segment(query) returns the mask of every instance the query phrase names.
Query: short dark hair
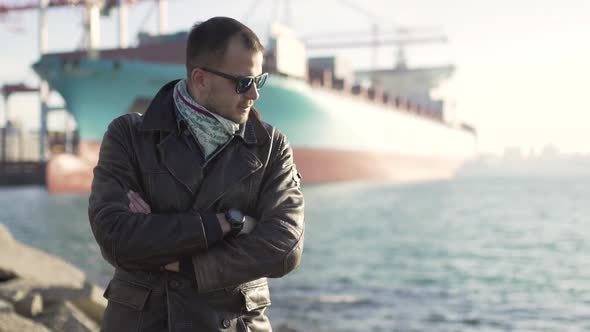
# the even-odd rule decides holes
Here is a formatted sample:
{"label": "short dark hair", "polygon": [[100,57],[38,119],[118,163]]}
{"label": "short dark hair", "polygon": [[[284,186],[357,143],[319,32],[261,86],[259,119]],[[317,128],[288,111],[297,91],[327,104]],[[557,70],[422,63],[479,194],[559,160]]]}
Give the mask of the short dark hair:
{"label": "short dark hair", "polygon": [[186,62],[187,76],[189,76],[192,69],[199,66],[215,66],[221,64],[224,58],[229,40],[236,35],[240,36],[246,49],[263,52],[264,48],[257,36],[252,30],[240,22],[232,18],[226,17],[213,17],[203,22],[199,22],[193,25],[188,35],[186,50]]}

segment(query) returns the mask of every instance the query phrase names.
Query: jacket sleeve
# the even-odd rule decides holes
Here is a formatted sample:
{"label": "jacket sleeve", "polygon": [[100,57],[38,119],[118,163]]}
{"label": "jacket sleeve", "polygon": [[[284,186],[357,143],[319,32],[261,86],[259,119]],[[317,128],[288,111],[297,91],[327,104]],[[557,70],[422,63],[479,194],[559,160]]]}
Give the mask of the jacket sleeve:
{"label": "jacket sleeve", "polygon": [[94,169],[94,173],[88,211],[91,228],[104,258],[114,267],[130,270],[157,270],[164,265],[178,260],[180,256],[206,250],[207,244],[201,215],[194,211],[170,214],[143,214],[130,212],[128,207],[129,201],[126,194],[130,189],[142,193],[139,178],[139,173],[135,156],[132,150],[134,131],[129,117],[134,115],[126,115],[116,119],[110,124],[101,144],[98,163]]}
{"label": "jacket sleeve", "polygon": [[304,229],[304,201],[299,182],[299,177],[293,159],[292,149],[284,136],[279,133],[279,137],[273,145],[276,150],[271,156],[264,177],[259,195],[255,214],[259,217],[257,226],[252,233],[235,238],[228,239],[211,248],[205,253],[199,253],[193,256],[194,271],[199,292],[205,292],[232,286],[263,277],[280,277],[295,269],[300,263],[303,249]]}

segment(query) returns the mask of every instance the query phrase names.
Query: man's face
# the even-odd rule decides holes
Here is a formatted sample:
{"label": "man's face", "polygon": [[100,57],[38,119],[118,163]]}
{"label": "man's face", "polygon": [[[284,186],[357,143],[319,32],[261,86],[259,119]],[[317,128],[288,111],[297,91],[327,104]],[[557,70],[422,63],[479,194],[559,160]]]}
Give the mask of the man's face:
{"label": "man's face", "polygon": [[[260,96],[254,83],[250,89],[241,94],[236,93],[236,82],[232,80],[218,76],[212,73],[206,72],[204,77],[208,82],[207,86],[202,103],[209,110],[235,122],[241,124],[246,122],[251,108]],[[234,76],[257,76],[262,74],[262,66],[263,56],[261,52],[246,49],[243,45],[243,42],[238,37],[234,37],[229,41],[224,60],[222,65],[217,68],[209,68]]]}

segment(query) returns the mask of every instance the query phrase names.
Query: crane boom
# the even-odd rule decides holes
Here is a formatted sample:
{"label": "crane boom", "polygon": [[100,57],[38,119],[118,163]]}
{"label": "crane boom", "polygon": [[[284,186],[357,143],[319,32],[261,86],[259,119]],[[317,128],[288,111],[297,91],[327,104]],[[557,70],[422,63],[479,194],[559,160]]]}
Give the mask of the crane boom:
{"label": "crane boom", "polygon": [[444,36],[439,36],[437,37],[418,38],[406,39],[395,39],[373,40],[340,41],[336,41],[321,43],[322,42],[310,43],[306,43],[306,48],[311,49],[345,48],[363,48],[375,46],[392,45],[404,46],[412,44],[435,43],[446,43],[448,39]]}
{"label": "crane boom", "polygon": [[[9,12],[30,10],[33,9],[38,9],[40,6],[38,1],[22,1],[17,4],[4,4],[0,3],[0,15],[9,13]],[[78,6],[85,5],[90,3],[97,2],[101,2],[101,0],[49,0],[48,7],[55,7]],[[104,0],[104,7],[111,7],[119,4],[119,0]],[[127,4],[133,4],[139,0],[126,0]]]}

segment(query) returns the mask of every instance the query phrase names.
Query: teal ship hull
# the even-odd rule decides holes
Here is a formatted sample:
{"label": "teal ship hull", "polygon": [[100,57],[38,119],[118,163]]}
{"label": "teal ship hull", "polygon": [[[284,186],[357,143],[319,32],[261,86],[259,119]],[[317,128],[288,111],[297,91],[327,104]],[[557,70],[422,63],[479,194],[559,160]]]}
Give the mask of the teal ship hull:
{"label": "teal ship hull", "polygon": [[[475,135],[472,131],[404,110],[391,104],[369,100],[365,97],[311,84],[304,80],[271,73],[256,105],[264,120],[280,129],[289,139],[295,151],[295,159],[306,183],[331,181],[382,180],[403,181],[450,178],[464,162],[475,154]],[[53,192],[85,192],[89,190],[92,176],[91,171],[97,160],[100,143],[109,123],[117,117],[129,112],[143,112],[158,89],[168,81],[185,77],[184,63],[144,61],[134,59],[79,56],[73,60],[64,58],[63,54],[47,54],[32,66],[39,76],[64,98],[67,109],[76,119],[80,137],[80,154],[76,156],[56,155],[49,164],[47,174],[49,190]]]}

